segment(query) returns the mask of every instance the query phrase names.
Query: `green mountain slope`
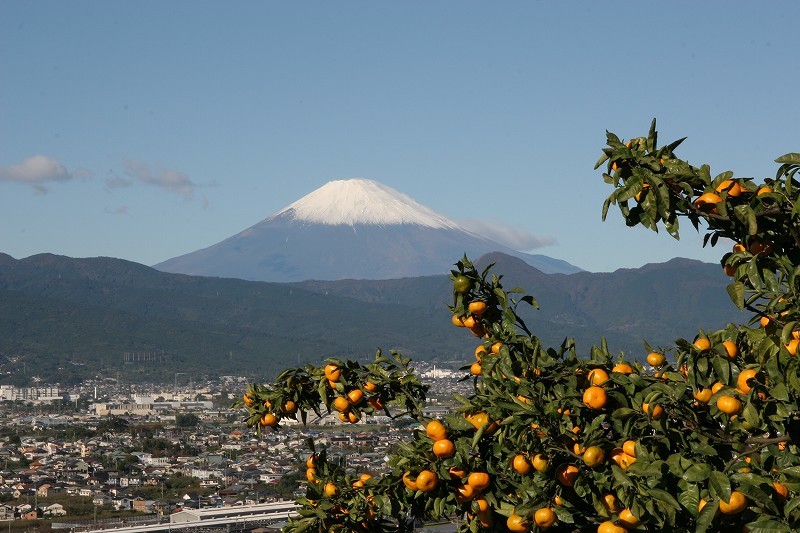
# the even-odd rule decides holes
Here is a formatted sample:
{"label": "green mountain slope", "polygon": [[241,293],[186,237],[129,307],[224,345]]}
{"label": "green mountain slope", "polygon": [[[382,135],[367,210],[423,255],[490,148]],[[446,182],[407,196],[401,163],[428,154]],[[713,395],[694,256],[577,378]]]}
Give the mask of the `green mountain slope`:
{"label": "green mountain slope", "polygon": [[[377,281],[310,282],[281,284],[167,274],[139,264],[111,258],[75,259],[45,254],[17,260],[0,253],[0,382],[25,383],[35,376],[47,382],[72,383],[89,376],[121,372],[132,377],[171,379],[173,373],[246,375],[253,379],[268,379],[287,366],[304,362],[317,362],[329,356],[369,359],[377,348],[395,349],[418,360],[464,361],[470,358],[477,340],[463,330],[452,327],[446,306],[453,296],[447,275]],[[700,328],[711,329],[746,318],[729,301],[724,289],[728,280],[716,265],[678,259],[665,263],[601,274],[546,275],[510,255],[492,254],[479,259],[478,264],[496,263],[495,272],[503,274],[505,287],[519,286],[537,298],[541,309],[524,313],[528,326],[550,346],[559,345],[565,337],[574,337],[582,354],[605,336],[612,350],[643,357],[643,338],[655,345],[669,345],[677,337],[692,338]]]}

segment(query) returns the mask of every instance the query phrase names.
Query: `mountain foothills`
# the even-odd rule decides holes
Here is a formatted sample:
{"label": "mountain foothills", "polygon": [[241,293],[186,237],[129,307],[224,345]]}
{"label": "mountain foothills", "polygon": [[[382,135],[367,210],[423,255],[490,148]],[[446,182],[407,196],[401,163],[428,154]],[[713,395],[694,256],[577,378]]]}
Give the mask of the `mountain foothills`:
{"label": "mountain foothills", "polygon": [[520,252],[471,232],[406,195],[378,182],[362,179],[332,181],[251,227],[214,245],[159,263],[155,268],[168,272],[207,276],[230,277],[257,281],[290,282],[312,279],[326,280],[349,279],[388,279],[434,275],[447,271],[463,253],[473,258],[494,251],[500,251],[520,258],[545,273],[573,273],[582,270],[564,261],[545,256]]}
{"label": "mountain foothills", "polygon": [[[246,375],[255,381],[268,379],[290,364],[320,361],[330,356],[371,361],[376,349],[395,349],[418,360],[461,361],[475,346],[452,326],[447,306],[452,301],[452,284],[445,272],[439,275],[387,280],[311,281],[283,284],[172,274],[123,260],[108,258],[77,259],[45,254],[18,260],[0,253],[0,383],[25,384],[34,379],[65,384],[103,373],[123,372],[126,376],[170,380],[174,373]],[[708,329],[743,320],[725,292],[728,279],[717,265],[682,259],[609,273],[546,274],[515,257],[495,252],[476,261],[482,266],[494,262],[507,288],[518,285],[537,298],[541,309],[525,313],[527,324],[550,346],[558,346],[568,334],[575,336],[579,353],[585,353],[605,336],[611,349],[642,358],[644,338],[654,346],[668,344],[678,337],[693,338],[698,324]]]}

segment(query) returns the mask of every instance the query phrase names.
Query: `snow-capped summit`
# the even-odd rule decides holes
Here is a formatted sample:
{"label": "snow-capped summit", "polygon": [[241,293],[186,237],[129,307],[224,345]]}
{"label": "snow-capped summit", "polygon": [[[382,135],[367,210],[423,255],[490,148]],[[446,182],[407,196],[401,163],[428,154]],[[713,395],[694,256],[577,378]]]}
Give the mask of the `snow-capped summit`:
{"label": "snow-capped summit", "polygon": [[196,275],[238,278],[257,281],[287,282],[308,280],[367,279],[387,279],[449,273],[453,264],[464,256],[475,259],[488,252],[497,251],[518,257],[545,273],[573,273],[581,270],[561,260],[519,252],[468,231],[429,208],[418,203],[408,196],[377,182],[364,179],[331,181],[255,225],[210,247],[168,260],[154,267],[164,271]]}
{"label": "snow-capped summit", "polygon": [[431,209],[418,203],[410,197],[376,181],[365,179],[348,179],[331,181],[281,210],[267,220],[283,217],[289,217],[299,221],[332,225],[351,225],[366,224],[379,225],[412,224],[434,228],[461,229],[457,224]]}

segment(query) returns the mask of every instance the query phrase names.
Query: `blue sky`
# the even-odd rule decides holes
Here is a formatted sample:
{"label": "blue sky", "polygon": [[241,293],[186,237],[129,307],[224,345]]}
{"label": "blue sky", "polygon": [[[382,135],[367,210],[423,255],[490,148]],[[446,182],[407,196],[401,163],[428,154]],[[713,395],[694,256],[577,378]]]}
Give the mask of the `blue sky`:
{"label": "blue sky", "polygon": [[687,222],[681,241],[624,226],[618,215],[600,223],[601,204],[611,190],[593,168],[609,130],[625,138],[643,135],[656,116],[662,142],[689,136],[678,155],[742,177],[764,178],[775,174],[774,157],[800,149],[799,44],[793,23],[800,19],[800,4],[793,2],[385,2],[29,1],[7,0],[0,4],[0,251],[19,258],[46,251],[75,257],[110,256],[151,264],[213,244],[261,220],[330,180],[357,177],[378,180],[455,220],[472,219],[511,230],[526,243],[546,243],[531,251],[563,259],[590,271],[609,271],[682,256],[715,262],[728,248],[705,249]]}

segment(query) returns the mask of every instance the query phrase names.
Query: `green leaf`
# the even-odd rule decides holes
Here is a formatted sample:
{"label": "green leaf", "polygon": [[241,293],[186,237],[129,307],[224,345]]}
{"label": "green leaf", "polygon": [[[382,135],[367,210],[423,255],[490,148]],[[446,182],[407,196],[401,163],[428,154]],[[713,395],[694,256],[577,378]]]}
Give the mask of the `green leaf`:
{"label": "green leaf", "polygon": [[682,477],[686,481],[694,483],[708,479],[711,473],[711,465],[704,463],[696,463],[685,471]]}
{"label": "green leaf", "polygon": [[732,302],[736,305],[739,310],[743,310],[744,306],[745,288],[743,283],[737,281],[730,284],[725,288]]}
{"label": "green leaf", "polygon": [[787,386],[783,383],[779,383],[771,388],[770,393],[774,399],[780,401],[785,402],[789,402],[789,396]]}
{"label": "green leaf", "polygon": [[696,524],[695,531],[697,533],[704,533],[708,531],[713,520],[719,509],[719,500],[716,499],[708,503],[707,503],[699,514]]}
{"label": "green leaf", "polygon": [[687,487],[678,494],[678,499],[681,505],[688,510],[692,511],[698,508],[699,500],[699,487],[695,484],[688,484]]}
{"label": "green leaf", "polygon": [[621,468],[616,465],[612,465],[612,472],[616,481],[618,485],[625,486],[633,488],[634,484],[625,472]]}
{"label": "green leaf", "polygon": [[773,520],[767,519],[761,519],[755,522],[752,522],[746,525],[748,533],[767,533],[790,532],[792,530],[787,524]]}
{"label": "green leaf", "polygon": [[774,160],[777,163],[800,164],[800,153],[788,153]]}
{"label": "green leaf", "polygon": [[712,471],[710,477],[710,487],[715,496],[722,499],[726,502],[730,500],[731,490],[731,486],[729,478],[724,473],[717,471]]}
{"label": "green leaf", "polygon": [[676,501],[674,497],[667,492],[660,489],[653,488],[648,491],[649,495],[658,500],[676,509],[680,509],[680,504]]}

